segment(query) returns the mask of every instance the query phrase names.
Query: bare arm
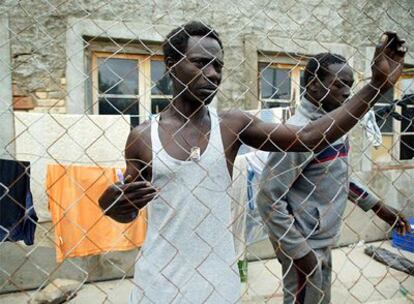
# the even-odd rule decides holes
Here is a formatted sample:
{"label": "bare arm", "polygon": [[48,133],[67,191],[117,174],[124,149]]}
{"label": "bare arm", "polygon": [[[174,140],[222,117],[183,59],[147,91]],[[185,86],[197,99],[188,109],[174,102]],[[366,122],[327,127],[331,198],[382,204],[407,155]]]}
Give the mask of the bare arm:
{"label": "bare arm", "polygon": [[370,209],[380,218],[384,221],[392,227],[390,228],[395,228],[397,232],[401,235],[405,235],[407,233],[412,231],[411,226],[409,222],[405,216],[400,211],[388,206],[381,201],[380,201],[374,206]]}
{"label": "bare arm", "polygon": [[399,234],[404,235],[411,230],[410,224],[403,214],[399,211],[385,204],[374,194],[369,191],[363,186],[354,179],[351,179],[349,187],[349,192],[348,197],[353,203],[357,205],[365,211],[372,210],[380,218],[391,226],[396,228]]}
{"label": "bare arm", "polygon": [[394,85],[400,76],[402,71],[405,52],[404,41],[399,39],[397,35],[393,33],[386,33],[383,37],[381,44],[377,45],[372,66],[372,78],[370,83],[366,85],[346,103],[337,109],[301,128],[286,124],[278,124],[266,123],[256,118],[252,115],[245,113],[239,117],[246,123],[246,127],[240,132],[240,139],[243,143],[262,150],[271,151],[293,151],[297,152],[306,151],[319,151],[346,134],[375,103],[379,98],[382,93],[386,91]]}
{"label": "bare arm", "polygon": [[105,214],[118,222],[125,223],[133,221],[137,216],[141,208],[145,207],[147,203],[151,201],[157,193],[155,188],[148,181],[148,162],[142,160],[139,151],[145,148],[145,141],[141,138],[142,133],[138,129],[134,129],[130,134],[127,141],[125,151],[126,164],[125,183],[118,182],[108,187],[99,199],[99,203]]}

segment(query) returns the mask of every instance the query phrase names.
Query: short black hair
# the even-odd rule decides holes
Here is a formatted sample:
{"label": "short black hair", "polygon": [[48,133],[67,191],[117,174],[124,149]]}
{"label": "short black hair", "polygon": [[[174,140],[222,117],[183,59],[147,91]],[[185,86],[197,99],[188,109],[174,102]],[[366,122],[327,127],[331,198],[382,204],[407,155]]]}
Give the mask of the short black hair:
{"label": "short black hair", "polygon": [[218,33],[210,26],[204,23],[197,21],[191,21],[172,30],[167,36],[163,44],[163,50],[165,61],[169,58],[175,61],[179,61],[183,57],[187,47],[188,40],[190,36],[194,36],[209,37],[217,40],[222,50],[223,50],[223,46]]}
{"label": "short black hair", "polygon": [[305,68],[304,75],[304,79],[305,87],[307,87],[310,82],[316,77],[323,80],[327,74],[329,66],[333,64],[347,64],[346,60],[342,55],[326,52],[324,53],[320,53],[316,55],[311,57],[307,64]]}

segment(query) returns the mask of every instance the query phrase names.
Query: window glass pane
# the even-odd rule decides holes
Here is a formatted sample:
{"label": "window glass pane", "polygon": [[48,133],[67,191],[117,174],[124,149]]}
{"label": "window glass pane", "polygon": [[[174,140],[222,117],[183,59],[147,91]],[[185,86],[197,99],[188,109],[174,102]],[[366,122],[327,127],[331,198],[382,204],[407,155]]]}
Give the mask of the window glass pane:
{"label": "window glass pane", "polygon": [[170,100],[166,98],[152,98],[151,107],[151,112],[152,114],[156,114],[164,110],[165,107],[169,105]]}
{"label": "window glass pane", "polygon": [[403,135],[401,136],[400,153],[400,159],[413,159],[414,157],[414,135]]}
{"label": "window glass pane", "polygon": [[402,79],[401,84],[402,84],[401,89],[402,87],[403,94],[401,95],[407,95],[414,94],[414,78],[404,78],[406,79]]}
{"label": "window glass pane", "polygon": [[291,87],[290,70],[271,67],[262,66],[261,73],[261,99],[281,99],[290,100]]}
{"label": "window glass pane", "polygon": [[[414,132],[414,78],[407,78],[401,80],[402,96],[402,100],[401,113],[402,117],[401,124],[401,132]],[[410,135],[401,135],[400,152],[400,159],[414,159],[414,135],[410,134]]]}
{"label": "window glass pane", "polygon": [[391,115],[390,116],[391,108],[386,104],[390,104],[393,102],[394,98],[394,91],[392,87],[391,89],[381,95],[379,100],[374,107],[375,114],[377,123],[380,128],[382,133],[392,133],[393,131],[393,119]]}
{"label": "window glass pane", "polygon": [[401,131],[402,133],[407,132],[414,132],[414,106],[408,105],[409,106],[405,106],[401,107]]}
{"label": "window glass pane", "polygon": [[414,78],[402,79],[402,87],[401,110],[402,120],[401,123],[401,132],[414,132]]}
{"label": "window glass pane", "polygon": [[392,102],[394,99],[394,89],[392,88],[380,96],[379,101],[378,99],[377,104],[384,103],[392,103]]}
{"label": "window glass pane", "polygon": [[151,93],[153,95],[172,95],[172,82],[169,76],[166,72],[166,70],[165,65],[163,61],[158,61],[155,60],[151,61],[151,80],[152,84]]}
{"label": "window glass pane", "polygon": [[384,109],[387,109],[383,106],[379,105],[380,106],[374,106],[376,121],[382,133],[392,133],[393,131],[393,119],[389,112]]}
{"label": "window glass pane", "polygon": [[114,98],[100,97],[99,100],[99,114],[105,114],[103,115],[113,114],[111,115],[118,114],[129,114],[131,117],[131,123],[134,127],[139,124],[139,100],[131,98]]}
{"label": "window glass pane", "polygon": [[104,94],[134,95],[138,95],[138,73],[137,60],[113,58],[98,58],[98,81],[99,93]]}

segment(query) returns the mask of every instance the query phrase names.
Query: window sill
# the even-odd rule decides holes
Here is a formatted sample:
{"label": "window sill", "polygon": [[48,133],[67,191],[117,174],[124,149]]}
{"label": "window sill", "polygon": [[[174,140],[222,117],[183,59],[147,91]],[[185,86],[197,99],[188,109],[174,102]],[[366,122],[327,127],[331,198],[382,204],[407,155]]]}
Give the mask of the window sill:
{"label": "window sill", "polygon": [[414,169],[414,159],[410,159],[408,160],[395,160],[387,162],[374,162],[373,165],[372,169],[378,171],[399,170],[401,170]]}

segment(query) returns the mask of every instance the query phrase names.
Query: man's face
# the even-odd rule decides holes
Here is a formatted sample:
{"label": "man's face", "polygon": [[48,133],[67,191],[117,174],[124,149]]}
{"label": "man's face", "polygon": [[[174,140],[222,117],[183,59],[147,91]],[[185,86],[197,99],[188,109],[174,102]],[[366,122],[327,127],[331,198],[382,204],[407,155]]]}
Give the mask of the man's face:
{"label": "man's face", "polygon": [[222,78],[223,56],[223,52],[217,40],[209,37],[193,36],[189,37],[185,55],[181,60],[176,63],[169,64],[170,72],[173,80],[175,96],[182,96],[186,101],[208,104],[211,102],[216,93]]}
{"label": "man's face", "polygon": [[331,64],[328,68],[328,72],[322,80],[316,80],[317,84],[320,87],[312,93],[315,100],[319,101],[325,111],[329,112],[334,110],[343,104],[345,100],[349,98],[351,93],[351,88],[354,82],[353,74],[352,70],[348,64]]}

